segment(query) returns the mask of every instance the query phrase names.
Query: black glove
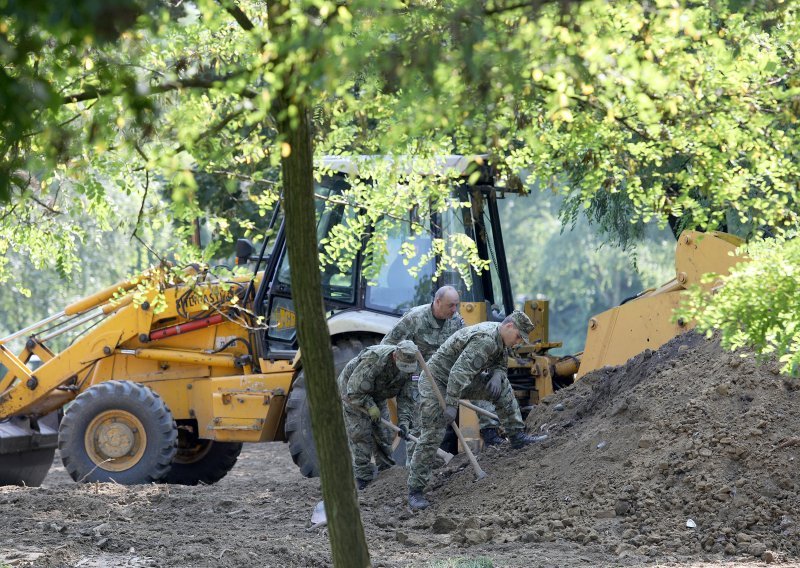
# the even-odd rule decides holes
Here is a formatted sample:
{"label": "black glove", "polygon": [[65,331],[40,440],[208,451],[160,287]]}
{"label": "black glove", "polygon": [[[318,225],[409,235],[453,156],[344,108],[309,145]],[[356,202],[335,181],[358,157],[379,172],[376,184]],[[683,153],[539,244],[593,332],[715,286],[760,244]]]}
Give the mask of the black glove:
{"label": "black glove", "polygon": [[445,425],[448,425],[456,420],[458,410],[458,406],[447,406],[443,414],[443,418]]}
{"label": "black glove", "polygon": [[491,399],[495,401],[500,397],[502,389],[502,381],[503,373],[499,370],[495,370],[486,386],[486,390]]}
{"label": "black glove", "polygon": [[404,424],[399,424],[398,426],[399,430],[398,435],[401,439],[406,440],[408,440],[408,427]]}

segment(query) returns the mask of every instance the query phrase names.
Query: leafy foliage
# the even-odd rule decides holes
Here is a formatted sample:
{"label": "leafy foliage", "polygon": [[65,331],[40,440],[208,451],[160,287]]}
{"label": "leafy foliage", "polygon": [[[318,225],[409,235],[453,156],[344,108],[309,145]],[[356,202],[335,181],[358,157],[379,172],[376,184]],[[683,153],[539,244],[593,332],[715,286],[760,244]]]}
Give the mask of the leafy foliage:
{"label": "leafy foliage", "polygon": [[[453,0],[405,3],[359,0],[344,5],[324,0],[226,3],[203,0],[171,6],[132,0],[111,6],[91,0],[77,0],[68,7],[39,3],[3,3],[0,43],[5,59],[0,79],[1,114],[0,245],[31,258],[38,267],[52,261],[64,275],[80,266],[75,252],[88,237],[85,220],[90,216],[99,230],[173,232],[172,250],[179,259],[228,254],[233,233],[257,234],[282,185],[277,166],[293,150],[277,133],[279,122],[297,123],[301,110],[311,106],[317,154],[381,154],[422,156],[485,153],[502,173],[529,169],[539,186],[566,197],[559,219],[572,224],[586,215],[602,229],[605,240],[627,247],[642,237],[648,220],[676,228],[729,229],[742,235],[783,234],[797,224],[800,79],[797,66],[800,31],[797,3],[776,1],[695,3],[658,0],[647,2],[517,2]],[[325,242],[322,263],[343,263],[364,240],[364,227],[382,212],[400,219],[413,207],[423,227],[430,216],[449,206],[438,181],[386,169],[383,183],[354,188],[345,198],[363,218]],[[436,242],[451,267],[475,260],[469,242]],[[120,215],[119,196],[140,202],[136,215]],[[381,232],[372,232],[374,259],[381,259]],[[0,263],[0,280],[11,277],[10,265]]]}
{"label": "leafy foliage", "polygon": [[[747,247],[747,253],[751,260],[740,264],[727,276],[722,278],[724,285],[708,292],[704,292],[698,288],[691,291],[685,303],[675,316],[697,320],[697,328],[710,336],[716,328],[721,331],[722,345],[732,350],[747,346],[755,348],[758,354],[776,357],[783,365],[782,372],[796,376],[800,375],[800,324],[797,320],[797,315],[800,311],[800,240],[796,239],[751,242]],[[715,279],[713,275],[708,277],[711,282]]]}

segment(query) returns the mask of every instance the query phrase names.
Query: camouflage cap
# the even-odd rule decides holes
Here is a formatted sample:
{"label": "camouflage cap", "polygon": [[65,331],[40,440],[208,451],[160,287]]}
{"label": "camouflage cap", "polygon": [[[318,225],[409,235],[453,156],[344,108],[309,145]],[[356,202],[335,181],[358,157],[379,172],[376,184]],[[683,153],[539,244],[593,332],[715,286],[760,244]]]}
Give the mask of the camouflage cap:
{"label": "camouflage cap", "polygon": [[535,326],[528,316],[523,312],[515,309],[508,317],[514,324],[520,332],[522,338],[525,343],[529,343],[528,338],[530,333],[534,330]]}
{"label": "camouflage cap", "polygon": [[418,348],[411,340],[402,340],[396,345],[395,354],[395,362],[397,367],[401,372],[410,373],[416,373],[419,369],[417,358]]}

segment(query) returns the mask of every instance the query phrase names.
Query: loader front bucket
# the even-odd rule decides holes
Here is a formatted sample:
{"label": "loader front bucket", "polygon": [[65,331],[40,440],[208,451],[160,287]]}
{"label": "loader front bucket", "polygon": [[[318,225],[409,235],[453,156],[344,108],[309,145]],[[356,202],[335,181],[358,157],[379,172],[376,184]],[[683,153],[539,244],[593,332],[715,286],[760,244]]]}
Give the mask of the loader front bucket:
{"label": "loader front bucket", "polygon": [[0,485],[20,485],[36,487],[42,484],[52,464],[58,438],[58,418],[56,412],[42,418],[34,419],[22,416],[16,416],[0,421]]}

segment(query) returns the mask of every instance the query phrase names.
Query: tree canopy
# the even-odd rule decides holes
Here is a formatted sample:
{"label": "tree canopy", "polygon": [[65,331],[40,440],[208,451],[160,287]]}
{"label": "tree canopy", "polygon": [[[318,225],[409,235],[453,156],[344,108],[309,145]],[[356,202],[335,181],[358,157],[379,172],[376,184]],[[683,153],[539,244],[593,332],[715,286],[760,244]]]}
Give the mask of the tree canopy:
{"label": "tree canopy", "polygon": [[[291,68],[291,88],[313,100],[316,153],[490,154],[496,166],[509,172],[529,167],[541,185],[568,196],[562,215],[567,222],[583,209],[618,243],[633,244],[649,218],[707,229],[723,226],[750,235],[767,227],[778,234],[795,226],[797,181],[798,39],[797,5],[782,2],[691,4],[672,2],[471,2],[395,3],[363,1],[342,5],[324,1],[292,3],[283,18],[300,23],[285,45],[272,42],[265,4],[200,2],[170,7],[137,3],[123,4],[111,13],[100,3],[83,0],[65,12],[43,5],[6,4],[1,41],[5,47],[1,195],[8,203],[0,228],[6,240],[56,259],[67,271],[75,266],[74,248],[84,235],[80,219],[88,212],[109,227],[124,221],[128,229],[163,216],[162,201],[146,200],[137,219],[115,219],[111,184],[141,198],[145,192],[166,195],[179,232],[191,233],[193,219],[202,218],[215,242],[230,238],[230,229],[253,230],[258,201],[278,184],[276,166],[281,154],[269,112],[284,69]],[[360,192],[359,205],[386,199],[385,194]],[[244,29],[235,22],[246,19],[255,30]],[[22,201],[30,211],[9,210]]]}

